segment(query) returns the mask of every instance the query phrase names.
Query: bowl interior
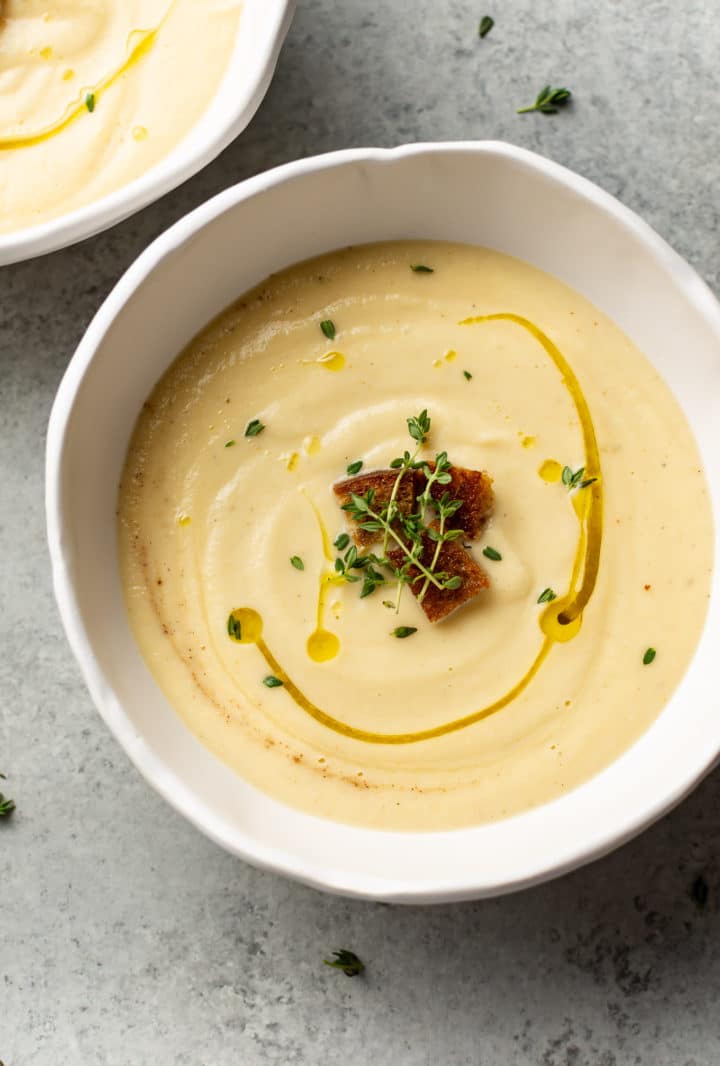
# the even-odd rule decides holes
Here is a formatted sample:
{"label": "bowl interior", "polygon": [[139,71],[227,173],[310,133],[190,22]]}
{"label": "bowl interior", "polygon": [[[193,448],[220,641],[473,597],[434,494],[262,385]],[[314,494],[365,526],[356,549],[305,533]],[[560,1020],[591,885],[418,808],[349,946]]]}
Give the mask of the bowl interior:
{"label": "bowl interior", "polygon": [[677,801],[713,763],[720,749],[716,642],[720,634],[717,573],[703,639],[683,682],[653,727],[611,767],[562,799],[504,822],[446,833],[398,834],[351,828],[292,811],[247,785],[196,741],[166,701],[142,660],[127,625],[116,557],[115,511],[118,481],[135,418],[154,383],[191,336],[238,295],[278,268],[339,246],[382,239],[423,237],[480,243],[519,257],[566,281],[610,315],[654,363],[673,390],[694,428],[709,480],[715,515],[720,491],[720,309],[699,278],[645,224],[591,184],[525,151],[493,143],[347,152],[292,164],[228,190],[177,224],[146,251],[117,286],[90,327],[63,382],[52,417],[48,448],[48,523],[58,599],[68,634],[98,707],[122,744],[154,786],[212,838],[244,857],[331,890],[396,900],[451,899],[508,891],[579,864],[617,845]]}

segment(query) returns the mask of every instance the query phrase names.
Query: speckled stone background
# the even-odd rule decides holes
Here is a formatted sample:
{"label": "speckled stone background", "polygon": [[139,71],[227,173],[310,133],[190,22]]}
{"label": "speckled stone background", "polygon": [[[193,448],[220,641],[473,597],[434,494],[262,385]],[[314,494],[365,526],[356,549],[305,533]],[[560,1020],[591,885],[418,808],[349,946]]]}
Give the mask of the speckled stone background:
{"label": "speckled stone background", "polygon": [[[43,443],[52,398],[74,348],[106,292],[149,241],[189,209],[231,183],[286,160],[346,146],[439,139],[500,138],[538,150],[593,179],[643,215],[719,290],[718,233],[720,158],[718,5],[707,0],[553,0],[481,0],[301,0],[272,88],[252,125],[216,162],[177,191],[112,231],[62,253],[0,271],[0,765],[19,810],[0,830],[0,1057],[6,1066],[258,1066],[273,1063],[476,1066],[715,1066],[720,1060],[720,776],[711,777],[671,816],[614,855],[555,883],[502,900],[467,905],[401,909],[334,899],[249,868],[215,847],[166,806],[137,776],[90,704],[62,634],[51,593],[43,514]],[[514,114],[548,80],[573,88],[576,106],[554,117]],[[367,962],[367,976],[352,981],[320,964],[324,953],[348,945]],[[475,28],[486,9],[497,17],[493,34],[480,43]],[[710,890],[704,907],[689,888],[701,873]]]}

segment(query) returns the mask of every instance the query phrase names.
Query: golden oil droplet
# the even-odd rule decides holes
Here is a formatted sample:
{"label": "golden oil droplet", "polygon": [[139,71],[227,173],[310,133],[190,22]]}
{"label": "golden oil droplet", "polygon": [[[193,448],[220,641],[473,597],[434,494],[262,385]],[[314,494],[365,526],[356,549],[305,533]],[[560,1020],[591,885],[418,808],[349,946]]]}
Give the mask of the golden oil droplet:
{"label": "golden oil droplet", "polygon": [[441,359],[435,359],[432,364],[434,368],[441,368],[444,364],[443,360]]}
{"label": "golden oil droplet", "polygon": [[315,455],[320,451],[322,446],[320,438],[315,435],[310,435],[303,440],[303,447],[307,455]]}
{"label": "golden oil droplet", "polygon": [[317,364],[332,372],[339,372],[345,367],[345,358],[343,354],[334,350],[323,355],[316,360]]}
{"label": "golden oil droplet", "polygon": [[63,72],[62,79],[65,81],[69,81],[75,76],[75,72],[72,68],[68,68]]}
{"label": "golden oil droplet", "polygon": [[538,472],[540,477],[548,483],[552,483],[560,481],[562,474],[562,468],[561,464],[554,460],[548,459],[543,462],[539,468]]}
{"label": "golden oil droplet", "polygon": [[177,517],[178,526],[185,527],[189,525],[191,521],[191,517],[188,515],[181,515]]}
{"label": "golden oil droplet", "polygon": [[582,625],[582,614],[572,607],[572,601],[566,597],[562,597],[551,603],[544,610],[540,618],[540,627],[544,634],[553,640],[562,643],[567,642],[577,635]]}
{"label": "golden oil droplet", "polygon": [[299,453],[293,451],[287,458],[286,469],[291,472],[296,469],[300,458]]}
{"label": "golden oil droplet", "polygon": [[336,657],[340,648],[340,643],[337,637],[333,633],[321,628],[317,628],[308,638],[306,647],[309,658],[315,662],[323,662],[328,661]]}
{"label": "golden oil droplet", "polygon": [[132,128],[132,135],[133,139],[139,142],[144,141],[148,135],[148,131],[146,127],[142,125],[138,125]]}
{"label": "golden oil droplet", "polygon": [[457,356],[457,352],[454,350],[448,350],[444,357],[446,362],[452,362],[456,360]]}
{"label": "golden oil droplet", "polygon": [[536,442],[536,438],[531,435],[522,436],[521,442],[522,448],[530,448],[534,446]]}
{"label": "golden oil droplet", "polygon": [[256,644],[261,640],[263,627],[261,615],[253,609],[244,607],[235,609],[231,612],[230,617],[239,627],[240,636],[236,636],[234,632],[230,632],[230,625],[228,625],[228,633],[231,639],[242,644]]}
{"label": "golden oil droplet", "polygon": [[41,57],[45,60],[49,60],[51,58],[53,51],[51,46],[47,46],[42,48],[39,53]]}

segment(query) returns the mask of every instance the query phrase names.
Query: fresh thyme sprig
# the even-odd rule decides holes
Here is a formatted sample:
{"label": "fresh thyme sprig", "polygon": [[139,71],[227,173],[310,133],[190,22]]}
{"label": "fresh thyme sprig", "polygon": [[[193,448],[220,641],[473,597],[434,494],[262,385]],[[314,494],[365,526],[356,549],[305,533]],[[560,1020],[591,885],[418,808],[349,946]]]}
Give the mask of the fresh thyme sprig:
{"label": "fresh thyme sprig", "polygon": [[[449,492],[445,491],[439,499],[434,501],[438,516],[438,525],[427,527],[427,535],[435,544],[435,550],[429,568],[431,573],[435,571],[443,545],[450,541],[456,540],[463,536],[463,529],[446,529],[446,522],[462,507],[462,500],[452,499]],[[426,475],[426,487],[420,499],[421,506],[426,507],[430,504],[431,498],[430,490],[432,483],[449,484],[451,480],[449,470],[451,465],[447,457],[447,452],[442,452],[436,458],[435,469],[431,471],[427,464],[423,468]],[[452,589],[460,587],[462,580],[459,576],[446,579],[443,588]],[[418,602],[422,603],[431,582],[427,577],[418,596]]]}
{"label": "fresh thyme sprig", "polygon": [[538,111],[544,114],[554,114],[558,112],[559,107],[566,105],[571,98],[572,92],[566,88],[554,88],[550,85],[546,85],[540,92],[533,104],[523,108],[517,109],[517,114],[523,114]]}
{"label": "fresh thyme sprig", "polygon": [[[356,545],[351,545],[345,553],[343,557],[336,557],[334,567],[336,573],[348,582],[353,583],[360,580],[360,575],[351,573],[353,569],[357,568],[358,553]],[[349,543],[349,539],[343,543]],[[342,539],[339,536],[338,540]]]}
{"label": "fresh thyme sprig", "polygon": [[[360,580],[353,570],[364,569],[361,597],[367,596],[387,580],[377,566],[390,570],[398,584],[395,608],[398,612],[403,585],[423,581],[417,600],[422,602],[431,585],[440,590],[458,589],[462,584],[462,577],[437,570],[443,544],[461,537],[463,531],[448,528],[449,520],[463,504],[445,491],[439,499],[433,496],[433,486],[451,484],[451,465],[446,452],[437,453],[432,464],[418,458],[430,434],[431,420],[426,409],[407,419],[408,433],[417,446],[412,453],[408,450],[391,461],[390,468],[397,472],[387,503],[383,507],[375,504],[375,492],[372,488],[362,495],[353,494],[343,508],[363,532],[383,535],[382,546],[379,555],[372,552],[359,554],[354,545],[335,561],[335,571],[349,581]],[[415,507],[411,513],[402,513],[398,503],[398,496],[403,477],[413,470],[422,470],[425,481],[423,490],[415,499]],[[388,557],[390,543],[405,556],[400,566],[395,565]],[[435,548],[429,566],[421,560],[428,540],[435,543]],[[347,535],[340,534],[334,545],[341,551],[350,543]],[[428,522],[430,513],[435,520]]]}
{"label": "fresh thyme sprig", "polygon": [[584,466],[573,472],[569,466],[564,466],[562,472],[561,479],[563,484],[568,488],[568,491],[572,491],[578,488],[583,489],[588,487],[597,481],[597,477],[584,478],[585,470]]}

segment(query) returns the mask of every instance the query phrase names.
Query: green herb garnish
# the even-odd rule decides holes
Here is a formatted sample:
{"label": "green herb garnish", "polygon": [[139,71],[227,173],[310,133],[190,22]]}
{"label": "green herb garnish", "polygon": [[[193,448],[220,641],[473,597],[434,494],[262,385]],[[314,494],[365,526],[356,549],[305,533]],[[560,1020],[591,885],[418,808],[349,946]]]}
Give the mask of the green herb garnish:
{"label": "green herb garnish", "polygon": [[324,964],[342,971],[346,976],[351,977],[359,975],[364,971],[365,967],[362,961],[352,952],[345,949],[341,949],[332,953],[334,957],[332,960],[324,959]]}
{"label": "green herb garnish", "polygon": [[582,481],[579,486],[580,490],[588,487],[597,481],[599,479],[596,477],[592,477]]}
{"label": "green herb garnish", "polygon": [[463,374],[466,380],[469,381],[471,380],[473,376],[471,372],[465,370],[464,369]]}
{"label": "green herb garnish", "polygon": [[479,24],[478,34],[481,39],[485,37],[492,29],[494,25],[494,19],[488,15],[484,15]]}
{"label": "green herb garnish", "polygon": [[597,478],[588,479],[586,483],[582,482],[585,471],[584,467],[579,468],[577,471],[573,472],[569,466],[565,466],[562,471],[561,479],[563,484],[571,491],[579,487],[586,487],[586,484],[591,484]]}
{"label": "green herb garnish", "polygon": [[230,439],[225,443],[224,447],[227,448],[234,446],[236,443],[235,439]]}
{"label": "green herb garnish", "polygon": [[347,547],[350,542],[350,536],[345,532],[339,534],[332,545],[340,551],[342,551]]}
{"label": "green herb garnish", "polygon": [[433,273],[435,269],[423,264],[411,264],[410,267],[411,270],[416,273]]}
{"label": "green herb garnish", "polygon": [[227,624],[227,630],[230,637],[238,641],[241,641],[242,633],[241,622],[235,618],[233,613],[230,613]]}
{"label": "green herb garnish", "polygon": [[330,340],[334,340],[336,335],[336,328],[332,320],[324,320],[320,322],[320,327],[324,335]]}
{"label": "green herb garnish", "polygon": [[644,665],[648,665],[652,663],[656,657],[656,649],[649,647],[644,653],[642,661]]}
{"label": "green herb garnish", "polygon": [[538,95],[533,105],[517,109],[517,113],[521,114],[538,111],[544,114],[552,114],[557,113],[559,107],[566,105],[570,99],[572,95],[571,91],[565,88],[553,88],[547,84]]}
{"label": "green herb garnish", "polygon": [[245,430],[244,437],[254,437],[260,434],[266,427],[259,419],[255,419],[249,422]]}
{"label": "green herb garnish", "polygon": [[[398,594],[394,609],[398,610],[403,585],[423,581],[416,597],[421,604],[431,584],[439,590],[456,589],[462,585],[462,577],[436,570],[443,544],[463,537],[462,529],[448,529],[448,521],[464,503],[445,491],[438,500],[432,495],[434,485],[448,485],[452,482],[451,465],[446,452],[437,453],[433,466],[417,458],[430,433],[431,420],[426,409],[407,419],[408,433],[416,445],[413,454],[407,451],[390,462],[390,468],[398,472],[388,500],[384,506],[376,506],[373,488],[362,495],[352,493],[349,502],[343,506],[362,531],[383,534],[381,552],[359,555],[355,546],[349,548],[344,557],[335,560],[335,571],[349,581],[356,581],[360,579],[354,571],[365,568],[361,596],[369,595],[380,584],[387,580],[375,567],[383,567],[390,571],[398,582]],[[396,500],[403,475],[413,470],[423,470],[425,488],[415,497],[415,508],[411,514],[402,514]],[[387,557],[390,541],[404,557],[399,567]],[[435,548],[432,559],[427,566],[422,560],[428,542],[434,542]],[[437,520],[428,525],[427,516],[431,512]]]}
{"label": "green herb garnish", "polygon": [[343,577],[348,582],[353,583],[360,580],[360,575],[352,573],[353,569],[359,569],[363,566],[357,567],[358,555],[357,546],[351,545],[342,558],[339,557],[335,559],[334,568],[336,573]]}
{"label": "green herb garnish", "polygon": [[501,553],[494,548],[487,545],[483,550],[482,554],[487,558],[496,561],[501,561],[502,557]]}
{"label": "green herb garnish", "polygon": [[87,93],[85,97],[85,105],[88,111],[88,112],[92,113],[95,108],[95,93]]}
{"label": "green herb garnish", "polygon": [[271,688],[279,687],[283,686],[283,681],[275,676],[273,675],[268,675],[263,679],[263,683],[266,687]]}
{"label": "green herb garnish", "polygon": [[[420,444],[424,444],[430,431],[431,422],[426,408],[416,417],[411,417],[407,419],[408,432],[412,438]],[[392,461],[397,463],[397,460]]]}
{"label": "green herb garnish", "polygon": [[361,469],[363,465],[363,460],[356,460],[351,463],[347,466],[346,471],[348,475],[352,476],[358,473]]}
{"label": "green herb garnish", "polygon": [[397,638],[402,639],[406,638],[417,632],[417,627],[407,626],[398,626],[390,634]]}
{"label": "green herb garnish", "polygon": [[[9,817],[17,807],[13,799],[5,797],[0,791],[0,817]],[[1,773],[0,774],[0,778],[4,780],[6,779],[6,775]]]}
{"label": "green herb garnish", "polygon": [[299,556],[295,555],[290,558],[291,565],[298,570],[303,571],[304,569],[304,564],[302,559]]}
{"label": "green herb garnish", "polygon": [[383,606],[390,609],[394,609],[396,604],[392,601],[388,600],[383,600],[382,603]]}
{"label": "green herb garnish", "polygon": [[549,603],[557,598],[556,594],[549,586],[542,591],[537,600],[537,604]]}

